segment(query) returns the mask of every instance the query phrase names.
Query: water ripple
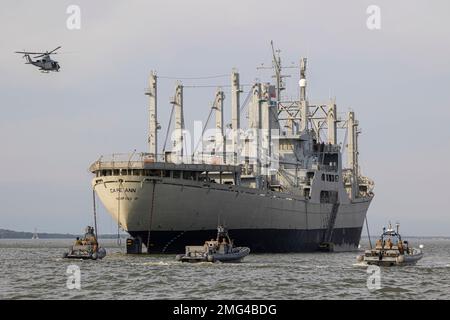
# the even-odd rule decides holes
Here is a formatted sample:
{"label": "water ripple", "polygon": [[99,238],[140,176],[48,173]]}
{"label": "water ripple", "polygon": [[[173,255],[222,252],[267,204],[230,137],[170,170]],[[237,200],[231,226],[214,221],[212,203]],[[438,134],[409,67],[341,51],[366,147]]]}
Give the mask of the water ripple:
{"label": "water ripple", "polygon": [[[367,287],[367,279],[366,266],[356,263],[354,253],[318,254],[252,254],[239,264],[208,263],[186,264],[175,261],[174,255],[126,255],[122,248],[115,246],[113,241],[103,243],[107,248],[108,254],[106,258],[100,261],[63,260],[60,255],[71,242],[66,240],[0,240],[0,299],[7,299],[392,299],[450,299],[450,258],[450,240],[436,240],[420,239],[425,245],[425,256],[416,266],[404,267],[381,268],[381,289],[371,291]],[[68,274],[66,272],[68,265],[77,265],[81,272],[81,289],[67,289]]]}

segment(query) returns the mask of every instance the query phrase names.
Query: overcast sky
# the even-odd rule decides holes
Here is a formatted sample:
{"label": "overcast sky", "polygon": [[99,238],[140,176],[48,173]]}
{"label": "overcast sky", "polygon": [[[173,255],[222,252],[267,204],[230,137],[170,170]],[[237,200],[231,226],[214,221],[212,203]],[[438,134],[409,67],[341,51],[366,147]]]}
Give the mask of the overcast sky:
{"label": "overcast sky", "polygon": [[[360,138],[360,162],[363,173],[375,181],[375,197],[367,215],[373,232],[378,232],[389,220],[401,222],[404,233],[412,235],[450,235],[449,195],[450,167],[450,26],[448,1],[260,1],[78,1],[33,1],[3,0],[0,15],[0,169],[0,228],[31,231],[35,228],[42,232],[80,232],[92,218],[92,210],[89,165],[101,155],[117,152],[146,151],[147,121],[147,101],[144,92],[150,70],[156,69],[159,75],[186,77],[227,74],[234,67],[239,69],[243,83],[249,83],[268,76],[255,68],[262,63],[270,64],[270,39],[281,49],[286,65],[308,56],[308,95],[311,101],[322,101],[335,95],[340,112],[355,111],[363,133]],[[205,119],[214,96],[214,89],[185,89],[185,112],[186,124]],[[16,50],[50,50],[60,45],[62,54],[55,56],[62,66],[59,73],[43,74],[25,62]],[[163,133],[166,128],[174,80],[160,79],[159,114]],[[81,30],[69,30],[66,25],[68,6],[73,4],[81,7]],[[381,30],[369,30],[366,25],[368,5],[378,5],[381,10]],[[114,232],[115,225],[102,207],[100,211],[100,232]],[[229,78],[217,78],[207,82],[213,85],[229,84]],[[294,68],[289,70],[292,75],[290,87],[294,89],[297,80]],[[185,81],[197,85],[200,81]],[[229,101],[226,118],[230,115]]]}

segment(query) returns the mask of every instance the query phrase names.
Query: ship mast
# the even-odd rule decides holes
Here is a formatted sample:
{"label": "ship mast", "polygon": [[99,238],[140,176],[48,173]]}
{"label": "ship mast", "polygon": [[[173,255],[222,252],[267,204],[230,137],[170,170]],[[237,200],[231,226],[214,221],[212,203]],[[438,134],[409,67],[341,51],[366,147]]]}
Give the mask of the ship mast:
{"label": "ship mast", "polygon": [[240,90],[239,73],[233,69],[231,77],[231,95],[232,123],[231,127],[232,131],[232,142],[233,164],[238,165],[239,142],[240,122],[240,94],[242,91]]}
{"label": "ship mast", "polygon": [[[274,48],[273,41],[271,41],[272,55],[272,67],[267,67],[261,66],[256,68],[259,69],[273,69],[275,73],[273,76],[275,78],[276,82],[276,87],[275,85],[276,93],[276,97],[277,105],[281,100],[281,91],[285,90],[285,88],[283,82],[283,78],[290,77],[289,75],[282,75],[282,67],[280,54],[280,50],[275,50]],[[295,66],[291,66],[289,67],[284,67],[287,68],[298,68]]]}
{"label": "ship mast", "polygon": [[349,111],[348,116],[347,125],[348,135],[347,156],[348,166],[352,171],[352,199],[356,198],[358,194],[358,175],[359,177],[358,168],[358,145],[357,141],[359,132],[358,131],[358,122],[355,118],[355,115],[353,111]]}
{"label": "ship mast", "polygon": [[221,155],[223,163],[227,162],[226,161],[226,150],[224,130],[223,123],[224,123],[223,110],[223,104],[225,97],[224,92],[219,88],[216,93],[215,101],[214,104],[216,120],[216,125],[215,148],[215,154]]}
{"label": "ship mast", "polygon": [[175,95],[170,103],[174,106],[175,115],[174,142],[174,146],[173,150],[175,151],[175,161],[180,163],[183,162],[183,156],[184,152],[183,148],[184,132],[184,125],[183,102],[183,85],[179,82],[177,82],[175,90]]}
{"label": "ship mast", "polygon": [[281,58],[279,54],[280,50],[275,50],[274,48],[273,41],[271,41],[271,45],[273,58],[273,67],[275,72],[276,84],[276,96],[277,102],[281,101],[281,91],[284,90],[283,83],[282,85],[282,80],[283,76],[281,74]]}
{"label": "ship mast", "polygon": [[335,145],[337,144],[337,112],[336,105],[335,101],[331,101],[328,106],[327,121],[328,128],[328,132],[327,136],[329,145],[330,144]]}
{"label": "ship mast", "polygon": [[[275,78],[275,92],[276,96],[275,100],[275,104],[277,107],[277,111],[279,115],[282,112],[287,115],[287,119],[282,119],[287,121],[286,127],[289,129],[289,133],[293,135],[297,133],[296,129],[299,123],[295,121],[298,120],[298,107],[293,105],[287,107],[283,104],[281,94],[282,91],[285,90],[285,85],[283,79],[291,76],[282,74],[282,69],[289,68],[300,68],[294,65],[286,67],[282,67],[280,52],[280,50],[275,50],[274,45],[272,40],[271,42],[272,54],[272,67],[259,67],[256,69],[273,69],[275,74],[271,77]],[[304,67],[302,73],[304,77],[306,66],[306,58],[304,58]],[[306,100],[306,87],[303,91],[303,100]],[[306,84],[306,79],[301,82]]]}
{"label": "ship mast", "polygon": [[148,138],[149,150],[150,155],[156,158],[157,152],[157,132],[158,128],[157,117],[157,78],[156,74],[153,70],[149,77],[149,86],[145,93],[145,94],[149,96],[149,134]]}
{"label": "ship mast", "polygon": [[300,94],[301,116],[301,131],[304,132],[308,130],[308,126],[309,108],[308,103],[306,99],[306,87],[307,83],[306,78],[306,68],[307,60],[306,58],[302,58],[300,62],[300,78],[299,82],[300,90]]}
{"label": "ship mast", "polygon": [[246,141],[246,145],[252,143],[252,147],[248,146],[249,150],[255,151],[251,155],[256,161],[254,170],[256,178],[256,184],[257,188],[260,188],[261,184],[261,132],[261,83],[255,83],[252,88],[252,95],[251,102],[249,108],[249,127],[253,135],[252,141]]}

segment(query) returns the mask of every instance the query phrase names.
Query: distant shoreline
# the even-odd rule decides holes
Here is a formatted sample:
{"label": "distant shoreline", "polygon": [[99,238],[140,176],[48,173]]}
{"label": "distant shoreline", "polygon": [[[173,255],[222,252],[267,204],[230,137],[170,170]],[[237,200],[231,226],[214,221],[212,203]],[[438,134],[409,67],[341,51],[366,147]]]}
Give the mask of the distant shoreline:
{"label": "distant shoreline", "polygon": [[[0,239],[32,239],[34,232],[28,232],[16,231],[5,229],[0,229]],[[50,233],[37,233],[39,239],[74,239],[77,237],[82,237],[84,234],[74,234]],[[409,239],[419,239],[417,238],[426,239],[450,239],[450,236],[408,236],[406,235],[402,238]],[[117,234],[100,234],[98,239],[117,239]],[[120,234],[120,238],[126,238],[130,236],[127,234]],[[368,239],[367,235],[362,235],[360,239]],[[376,239],[377,237],[372,236],[371,239]]]}
{"label": "distant shoreline", "polygon": [[[34,232],[28,232],[16,231],[5,229],[0,229],[0,239],[32,239]],[[57,233],[37,233],[39,239],[74,239],[77,237],[82,237],[84,234],[71,234],[65,233],[67,234]],[[100,234],[98,239],[117,239],[117,234]],[[119,237],[124,238],[128,237],[128,234],[121,234]]]}
{"label": "distant shoreline", "polygon": [[[411,239],[444,239],[449,240],[450,238],[449,236],[416,236],[402,235],[402,239],[404,240]],[[361,239],[368,239],[368,237],[367,235],[363,235],[362,234]],[[371,236],[371,240],[380,238],[378,237],[377,237]]]}

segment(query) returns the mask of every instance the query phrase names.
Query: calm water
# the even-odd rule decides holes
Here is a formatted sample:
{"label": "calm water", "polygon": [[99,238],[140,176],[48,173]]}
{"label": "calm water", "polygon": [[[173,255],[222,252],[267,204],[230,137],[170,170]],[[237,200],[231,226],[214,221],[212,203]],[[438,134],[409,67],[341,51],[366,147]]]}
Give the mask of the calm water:
{"label": "calm water", "polygon": [[[203,263],[197,264],[184,264],[174,261],[174,255],[131,256],[124,254],[124,248],[118,247],[113,240],[105,240],[101,243],[107,248],[108,256],[100,261],[92,261],[64,260],[59,258],[66,248],[71,244],[71,240],[0,240],[0,299],[194,299],[377,299],[450,299],[450,239],[409,239],[416,247],[420,243],[424,244],[425,256],[416,266],[381,268],[381,290],[368,290],[366,285],[368,276],[366,268],[355,263],[356,253],[272,254],[251,254],[240,264]],[[72,264],[79,266],[81,271],[81,289],[68,289],[66,285],[68,275],[66,273],[67,267]]]}

